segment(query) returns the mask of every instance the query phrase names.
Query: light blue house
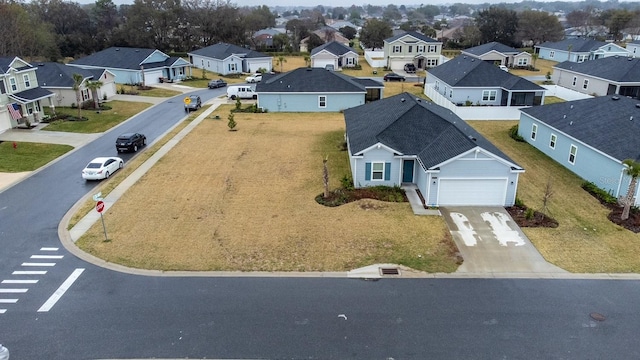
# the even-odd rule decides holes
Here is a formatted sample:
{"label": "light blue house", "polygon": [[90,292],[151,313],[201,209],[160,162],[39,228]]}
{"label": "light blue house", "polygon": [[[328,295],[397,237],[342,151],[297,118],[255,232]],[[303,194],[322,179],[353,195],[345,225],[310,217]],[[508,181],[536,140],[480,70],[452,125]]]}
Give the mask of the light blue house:
{"label": "light blue house", "polygon": [[190,63],[195,67],[217,73],[223,75],[243,73],[255,73],[261,70],[268,72],[272,72],[272,57],[268,55],[232,44],[222,43],[218,43],[188,53]]}
{"label": "light blue house", "polygon": [[407,93],[394,96],[344,111],[348,152],[354,186],[358,188],[377,185],[398,186],[408,183],[416,185],[428,206],[458,205],[463,206],[509,206],[514,205],[519,176],[525,170],[450,111],[431,102]]}
{"label": "light blue house", "polygon": [[540,59],[545,59],[559,62],[570,61],[579,63],[584,61],[614,56],[630,56],[629,50],[613,43],[608,43],[586,38],[570,38],[557,42],[546,42],[535,46],[536,51]]}
{"label": "light blue house", "polygon": [[112,73],[115,77],[115,82],[121,84],[138,84],[151,85],[166,81],[184,80],[187,76],[190,76],[191,64],[179,57],[172,57],[158,50],[145,48],[111,47],[88,56],[71,62],[67,65],[87,69],[105,69]]}
{"label": "light blue house", "polygon": [[382,98],[384,85],[377,81],[371,79],[351,77],[340,73],[319,68],[299,68],[289,72],[275,75],[265,74],[261,82],[257,84],[256,89],[258,96],[257,106],[269,112],[337,112]]}
{"label": "light blue house", "polygon": [[[626,159],[640,160],[640,107],[638,100],[612,95],[523,109],[519,124],[519,134],[529,143],[560,164],[587,181],[592,182],[616,197],[626,196],[630,178],[624,175],[625,166],[621,163]],[[634,205],[638,205],[638,187],[636,191]]]}

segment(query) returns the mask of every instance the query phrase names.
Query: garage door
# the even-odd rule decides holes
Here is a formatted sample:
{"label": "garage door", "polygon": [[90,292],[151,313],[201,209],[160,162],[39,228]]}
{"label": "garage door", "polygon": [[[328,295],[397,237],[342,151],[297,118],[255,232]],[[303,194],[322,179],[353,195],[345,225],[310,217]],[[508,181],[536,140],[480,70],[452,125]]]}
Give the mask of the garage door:
{"label": "garage door", "polygon": [[313,67],[318,68],[326,68],[326,65],[330,65],[335,66],[335,61],[332,59],[316,59],[315,58]]}
{"label": "garage door", "polygon": [[489,205],[496,205],[503,206],[505,202],[507,183],[507,179],[440,179],[438,202],[439,206],[454,205],[468,206]]}
{"label": "garage door", "polygon": [[251,62],[249,65],[249,72],[252,73],[258,72],[258,70],[262,69],[266,69],[268,73],[269,72],[272,71],[271,67],[271,63],[268,61],[264,61],[262,62]]}
{"label": "garage door", "polygon": [[159,78],[163,76],[163,72],[162,70],[148,71],[148,70],[144,72],[145,81],[145,85],[150,85],[159,83]]}
{"label": "garage door", "polygon": [[391,65],[391,69],[397,71],[403,71],[404,67],[405,64],[410,62],[412,61],[402,60],[392,60],[390,61]]}

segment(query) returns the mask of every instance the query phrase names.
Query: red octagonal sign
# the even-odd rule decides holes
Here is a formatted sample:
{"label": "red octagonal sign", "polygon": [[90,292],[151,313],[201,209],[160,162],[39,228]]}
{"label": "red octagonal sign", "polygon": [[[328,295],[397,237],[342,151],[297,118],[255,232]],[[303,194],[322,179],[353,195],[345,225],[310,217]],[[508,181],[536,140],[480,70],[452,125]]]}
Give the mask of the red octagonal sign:
{"label": "red octagonal sign", "polygon": [[104,209],[105,205],[103,201],[98,201],[96,204],[96,208],[97,212],[102,213]]}

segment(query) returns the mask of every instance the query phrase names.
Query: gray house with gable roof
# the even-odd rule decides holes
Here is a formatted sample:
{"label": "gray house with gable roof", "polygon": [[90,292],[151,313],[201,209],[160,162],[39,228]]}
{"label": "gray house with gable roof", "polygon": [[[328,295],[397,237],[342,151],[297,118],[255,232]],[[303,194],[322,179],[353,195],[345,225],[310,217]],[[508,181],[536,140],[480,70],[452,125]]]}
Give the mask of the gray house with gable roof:
{"label": "gray house with gable roof", "polygon": [[[631,177],[624,175],[624,166],[622,162],[626,159],[640,160],[640,106],[638,100],[613,95],[522,109],[518,133],[530,144],[560,164],[585,180],[593,183],[616,197],[626,196]],[[634,205],[639,206],[638,195],[640,187],[636,190]]]}
{"label": "gray house with gable roof", "polygon": [[559,62],[568,61],[576,62],[580,63],[585,61],[614,56],[629,56],[630,54],[626,49],[613,43],[608,43],[586,38],[571,38],[556,42],[546,42],[535,46],[540,59],[545,59]]}
{"label": "gray house with gable roof", "polygon": [[366,78],[355,78],[336,72],[318,68],[300,68],[286,73],[271,75],[265,75],[260,83],[255,87],[258,98],[257,106],[270,112],[337,112],[372,101],[382,98],[384,85],[377,81]]}
{"label": "gray house with gable roof", "polygon": [[392,97],[345,110],[346,137],[351,170],[354,186],[358,188],[377,185],[398,186],[404,183],[413,183],[418,187],[428,206],[463,205],[509,206],[514,205],[519,176],[524,170],[466,123],[449,110],[408,93],[403,93]]}
{"label": "gray house with gable roof", "polygon": [[73,88],[75,82],[73,78],[74,73],[82,75],[83,80],[79,87],[81,97],[81,101],[93,100],[94,95],[91,90],[86,87],[88,81],[99,81],[103,84],[97,91],[97,97],[99,101],[110,98],[116,94],[115,75],[108,70],[104,69],[84,69],[55,62],[38,63],[36,74],[41,86],[55,94],[53,101],[56,106],[72,106],[72,104],[77,104],[77,99],[76,92]]}
{"label": "gray house with gable roof", "polygon": [[502,70],[499,67],[482,60],[464,55],[459,56],[437,67],[428,70],[424,88],[431,87],[454,104],[463,105],[512,106],[530,106],[539,105],[544,102],[545,89],[530,81]]}
{"label": "gray house with gable roof", "polygon": [[470,48],[461,51],[462,54],[474,57],[484,61],[510,67],[525,67],[531,64],[532,56],[528,53],[503,44],[498,42],[491,42],[485,44]]}
{"label": "gray house with gable roof", "polygon": [[223,43],[219,43],[204,48],[192,51],[188,53],[190,63],[195,67],[223,75],[243,73],[254,73],[261,69],[265,69],[267,73],[273,70],[272,61],[272,57],[268,55],[232,44]]}
{"label": "gray house with gable roof", "polygon": [[357,65],[359,57],[357,51],[350,47],[335,41],[331,41],[315,48],[311,52],[311,67],[321,68],[325,68],[329,65],[334,69],[339,70],[345,67],[353,67]]}
{"label": "gray house with gable roof", "polygon": [[156,49],[144,48],[112,47],[73,61],[67,65],[87,69],[106,69],[115,75],[115,82],[122,84],[138,84],[153,85],[161,82],[165,79],[171,81],[184,79],[190,72],[190,64],[183,59],[178,57],[172,57]]}
{"label": "gray house with gable roof", "polygon": [[617,56],[604,58],[578,63],[568,61],[555,65],[552,78],[555,83],[563,87],[586,94],[601,96],[616,94],[638,98],[640,97],[640,58],[620,57]]}

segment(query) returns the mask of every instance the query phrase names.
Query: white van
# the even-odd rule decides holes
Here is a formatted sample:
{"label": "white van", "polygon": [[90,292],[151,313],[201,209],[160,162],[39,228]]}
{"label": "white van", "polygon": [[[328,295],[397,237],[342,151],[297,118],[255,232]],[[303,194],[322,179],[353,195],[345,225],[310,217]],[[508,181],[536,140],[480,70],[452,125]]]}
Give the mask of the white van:
{"label": "white van", "polygon": [[257,94],[250,85],[239,85],[237,86],[229,86],[227,89],[227,95],[229,99],[235,100],[236,98],[247,99],[257,99]]}

